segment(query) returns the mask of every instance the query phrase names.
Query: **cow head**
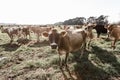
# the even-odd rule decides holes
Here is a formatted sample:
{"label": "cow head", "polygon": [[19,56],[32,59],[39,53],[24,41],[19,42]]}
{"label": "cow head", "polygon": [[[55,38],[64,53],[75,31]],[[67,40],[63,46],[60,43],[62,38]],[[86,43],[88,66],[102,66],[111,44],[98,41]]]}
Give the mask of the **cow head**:
{"label": "cow head", "polygon": [[97,25],[95,24],[88,24],[84,26],[85,30],[90,31],[93,29],[95,29],[93,28]]}
{"label": "cow head", "polygon": [[2,33],[6,33],[8,29],[8,28],[1,26],[0,25],[0,29]]}
{"label": "cow head", "polygon": [[60,38],[62,35],[64,37],[65,36],[67,32],[65,31],[61,31],[63,32],[58,33],[57,29],[52,29],[51,32],[47,33],[49,32],[43,32],[43,36],[48,37],[49,38],[49,42],[52,49],[56,49],[57,48],[59,44]]}

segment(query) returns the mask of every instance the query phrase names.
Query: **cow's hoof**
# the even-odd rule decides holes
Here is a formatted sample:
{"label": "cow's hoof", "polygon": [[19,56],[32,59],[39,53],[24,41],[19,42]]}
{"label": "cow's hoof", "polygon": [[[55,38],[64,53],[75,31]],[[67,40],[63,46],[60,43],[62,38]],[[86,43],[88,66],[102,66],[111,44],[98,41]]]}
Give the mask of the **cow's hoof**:
{"label": "cow's hoof", "polygon": [[111,46],[113,49],[113,51],[116,47],[117,46]]}

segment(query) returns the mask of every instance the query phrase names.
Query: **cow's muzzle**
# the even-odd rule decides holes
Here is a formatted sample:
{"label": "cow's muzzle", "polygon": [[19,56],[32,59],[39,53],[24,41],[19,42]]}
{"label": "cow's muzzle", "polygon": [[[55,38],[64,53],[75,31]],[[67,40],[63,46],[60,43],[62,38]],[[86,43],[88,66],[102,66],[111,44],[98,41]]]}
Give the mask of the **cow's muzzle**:
{"label": "cow's muzzle", "polygon": [[58,45],[55,43],[51,43],[50,45],[52,49],[56,49]]}

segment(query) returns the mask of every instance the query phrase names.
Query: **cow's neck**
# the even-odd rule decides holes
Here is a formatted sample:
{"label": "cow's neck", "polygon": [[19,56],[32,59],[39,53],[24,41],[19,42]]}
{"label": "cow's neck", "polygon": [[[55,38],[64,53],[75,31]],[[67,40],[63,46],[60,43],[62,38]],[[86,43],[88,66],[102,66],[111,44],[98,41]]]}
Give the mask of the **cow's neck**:
{"label": "cow's neck", "polygon": [[61,37],[58,45],[59,45],[58,48],[60,50],[64,50],[68,52],[70,51],[70,45],[69,36],[64,36],[66,37]]}

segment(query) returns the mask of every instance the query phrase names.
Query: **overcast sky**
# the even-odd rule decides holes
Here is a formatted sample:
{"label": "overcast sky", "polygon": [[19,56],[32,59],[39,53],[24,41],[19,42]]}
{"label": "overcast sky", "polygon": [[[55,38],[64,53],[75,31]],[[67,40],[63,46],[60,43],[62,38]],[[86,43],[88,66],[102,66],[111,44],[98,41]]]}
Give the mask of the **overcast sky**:
{"label": "overcast sky", "polygon": [[108,15],[109,17],[110,22],[115,22],[119,20],[120,22],[120,0],[0,0],[0,23],[10,23],[27,24],[48,24],[57,22],[66,20],[71,18],[80,17],[84,17],[88,18],[90,16],[95,16],[97,17],[101,15]]}

